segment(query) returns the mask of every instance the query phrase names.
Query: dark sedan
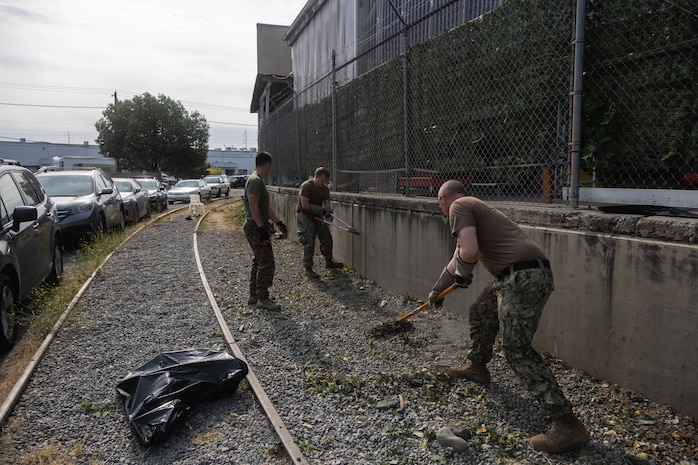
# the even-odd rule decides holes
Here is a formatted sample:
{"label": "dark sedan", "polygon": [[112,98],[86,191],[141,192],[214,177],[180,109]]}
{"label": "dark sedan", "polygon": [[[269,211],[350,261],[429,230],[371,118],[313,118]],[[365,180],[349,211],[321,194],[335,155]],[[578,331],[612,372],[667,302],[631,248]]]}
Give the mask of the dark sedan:
{"label": "dark sedan", "polygon": [[2,227],[0,234],[0,291],[0,352],[6,352],[13,344],[16,337],[15,303],[26,298],[33,289],[45,281],[54,284],[58,283],[63,273],[62,246],[62,235],[58,220],[56,205],[44,190],[30,171],[23,167],[2,165],[0,169],[0,216]]}

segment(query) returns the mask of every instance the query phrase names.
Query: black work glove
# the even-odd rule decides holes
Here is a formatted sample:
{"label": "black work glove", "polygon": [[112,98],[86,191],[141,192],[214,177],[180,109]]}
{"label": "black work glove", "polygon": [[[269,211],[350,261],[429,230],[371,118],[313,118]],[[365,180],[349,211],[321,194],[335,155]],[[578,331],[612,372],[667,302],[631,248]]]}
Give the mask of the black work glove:
{"label": "black work glove", "polygon": [[260,242],[261,244],[265,244],[270,243],[270,234],[268,225],[265,224],[265,225],[258,227],[257,230],[259,237]]}
{"label": "black work glove", "polygon": [[463,288],[467,288],[472,282],[473,275],[471,273],[468,277],[464,277],[457,275],[456,276],[455,281],[453,284],[454,287]]}
{"label": "black work glove", "polygon": [[326,221],[328,222],[332,222],[334,218],[332,210],[324,210],[324,216]]}
{"label": "black work glove", "polygon": [[282,221],[278,221],[276,224],[282,236],[281,238],[286,238],[288,235],[288,230],[286,226]]}

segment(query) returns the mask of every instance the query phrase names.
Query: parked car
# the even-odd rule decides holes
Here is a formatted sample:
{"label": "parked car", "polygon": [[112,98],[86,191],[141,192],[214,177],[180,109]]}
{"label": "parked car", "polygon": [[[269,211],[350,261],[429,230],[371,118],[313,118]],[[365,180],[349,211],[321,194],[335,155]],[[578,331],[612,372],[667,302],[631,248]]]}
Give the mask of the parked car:
{"label": "parked car", "polygon": [[36,174],[36,178],[48,194],[55,202],[57,206],[59,222],[64,236],[76,239],[82,239],[91,234],[99,233],[114,228],[123,230],[125,226],[125,221],[122,198],[109,175],[100,169],[96,168],[87,170],[78,170],[52,171]]}
{"label": "parked car", "polygon": [[131,178],[112,178],[122,198],[124,209],[126,222],[134,224],[151,214],[150,207],[150,201],[147,190],[136,180]]}
{"label": "parked car", "polygon": [[56,285],[63,275],[62,242],[62,234],[58,219],[58,212],[54,201],[50,198],[31,172],[25,168],[15,165],[2,165],[0,169],[0,214],[2,229],[0,233],[0,352],[6,352],[13,344],[16,338],[17,323],[14,304],[26,298],[33,289],[45,281]]}
{"label": "parked car", "polygon": [[224,180],[224,178],[218,175],[212,175],[202,178],[208,184],[211,189],[211,195],[216,197],[220,197],[223,195],[229,196],[230,187],[229,183]]}
{"label": "parked car", "polygon": [[173,203],[179,201],[188,203],[190,200],[190,195],[199,195],[201,201],[207,200],[211,200],[211,190],[208,184],[201,179],[185,179],[177,182],[167,193],[168,199],[168,203],[172,204]]}
{"label": "parked car", "polygon": [[232,182],[230,178],[226,175],[224,174],[220,175],[220,176],[222,180],[228,187],[228,189],[231,189],[232,187]]}
{"label": "parked car", "polygon": [[231,187],[235,188],[244,188],[247,180],[247,176],[236,176],[232,181]]}
{"label": "parked car", "polygon": [[167,190],[164,184],[153,178],[135,178],[146,190],[147,188],[150,203],[151,211],[154,209],[160,211],[166,209],[168,204],[167,199]]}

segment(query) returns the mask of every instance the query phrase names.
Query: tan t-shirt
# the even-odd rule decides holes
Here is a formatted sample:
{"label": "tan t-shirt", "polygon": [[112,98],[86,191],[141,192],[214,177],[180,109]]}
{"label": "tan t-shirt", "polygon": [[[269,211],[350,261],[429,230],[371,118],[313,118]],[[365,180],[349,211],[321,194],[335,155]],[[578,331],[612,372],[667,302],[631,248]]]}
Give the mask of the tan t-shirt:
{"label": "tan t-shirt", "polygon": [[330,189],[326,186],[318,187],[312,179],[304,181],[301,185],[299,197],[297,205],[297,212],[303,211],[301,206],[300,195],[309,198],[310,203],[320,206],[323,206],[325,200],[330,198]]}
{"label": "tan t-shirt", "polygon": [[546,258],[544,253],[525,233],[518,225],[497,209],[475,197],[464,196],[454,201],[449,210],[449,220],[452,234],[457,237],[458,230],[471,225],[476,227],[479,250],[479,260],[482,264],[492,275],[496,276],[508,266],[517,262]]}

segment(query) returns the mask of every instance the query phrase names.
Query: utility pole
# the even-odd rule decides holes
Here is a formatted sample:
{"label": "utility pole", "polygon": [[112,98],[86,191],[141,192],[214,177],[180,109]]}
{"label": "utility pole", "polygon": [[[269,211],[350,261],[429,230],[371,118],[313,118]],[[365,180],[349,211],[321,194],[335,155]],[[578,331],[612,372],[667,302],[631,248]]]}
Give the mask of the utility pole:
{"label": "utility pole", "polygon": [[245,149],[247,149],[247,130],[243,130],[243,138]]}
{"label": "utility pole", "polygon": [[71,141],[70,132],[66,132],[67,140],[68,140],[68,144],[71,144]]}
{"label": "utility pole", "polygon": [[116,105],[118,101],[117,96],[117,92],[116,89],[112,95],[114,98],[114,104]]}

